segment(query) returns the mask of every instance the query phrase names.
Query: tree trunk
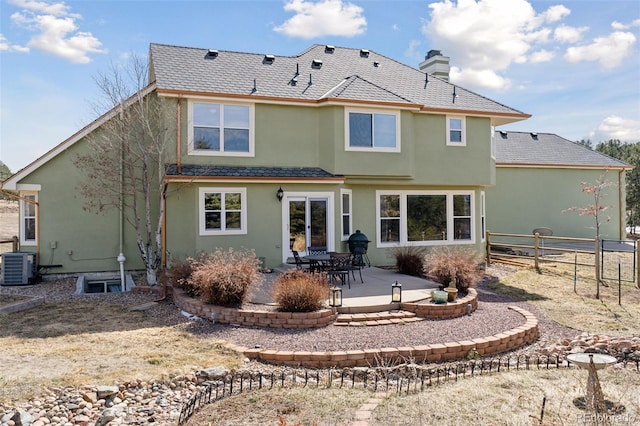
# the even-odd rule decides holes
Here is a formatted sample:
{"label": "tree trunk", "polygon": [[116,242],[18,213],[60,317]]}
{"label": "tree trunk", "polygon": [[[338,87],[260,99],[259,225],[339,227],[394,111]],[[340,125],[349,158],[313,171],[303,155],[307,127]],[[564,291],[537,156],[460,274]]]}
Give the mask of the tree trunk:
{"label": "tree trunk", "polygon": [[147,282],[148,286],[153,286],[157,285],[157,270],[154,266],[148,265],[146,270]]}

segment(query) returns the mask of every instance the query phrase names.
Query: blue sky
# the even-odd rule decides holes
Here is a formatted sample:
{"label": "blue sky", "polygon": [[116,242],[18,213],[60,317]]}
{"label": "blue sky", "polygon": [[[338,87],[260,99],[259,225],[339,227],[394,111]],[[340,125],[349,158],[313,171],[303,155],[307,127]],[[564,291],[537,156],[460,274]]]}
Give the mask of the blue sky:
{"label": "blue sky", "polygon": [[56,1],[34,0],[0,0],[0,159],[15,173],[97,117],[92,105],[102,97],[94,81],[99,72],[106,72],[112,63],[124,63],[132,52],[146,56],[150,43],[156,43],[281,55],[296,55],[314,43],[370,49],[416,68],[429,49],[438,49],[451,58],[451,81],[533,116],[524,122],[507,125],[503,129],[555,133],[570,140],[591,139],[593,143],[614,138],[629,142],[640,142],[640,3],[636,0],[576,0],[562,1],[488,0],[429,1],[305,0],[219,1],[112,0]]}

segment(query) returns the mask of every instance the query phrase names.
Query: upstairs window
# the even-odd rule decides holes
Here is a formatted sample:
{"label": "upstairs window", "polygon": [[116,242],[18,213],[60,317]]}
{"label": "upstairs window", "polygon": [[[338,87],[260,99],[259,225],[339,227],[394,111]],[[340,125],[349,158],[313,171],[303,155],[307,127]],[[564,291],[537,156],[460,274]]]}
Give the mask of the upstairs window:
{"label": "upstairs window", "polygon": [[347,150],[397,151],[399,151],[399,114],[390,112],[388,113],[382,113],[347,111],[347,129],[346,146]]}
{"label": "upstairs window", "polygon": [[191,131],[189,148],[191,153],[202,155],[237,155],[244,156],[253,154],[252,108],[247,105],[192,102],[190,111],[191,115],[190,126]]}
{"label": "upstairs window", "polygon": [[447,119],[447,145],[454,146],[466,146],[465,121],[464,117],[458,117],[448,116]]}

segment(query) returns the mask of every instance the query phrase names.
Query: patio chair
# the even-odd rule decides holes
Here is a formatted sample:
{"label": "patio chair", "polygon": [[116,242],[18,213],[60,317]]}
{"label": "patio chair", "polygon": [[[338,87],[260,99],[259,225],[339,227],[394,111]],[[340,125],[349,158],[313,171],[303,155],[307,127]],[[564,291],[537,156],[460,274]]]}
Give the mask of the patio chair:
{"label": "patio chair", "polygon": [[327,254],[327,247],[325,246],[309,246],[307,250],[307,254],[310,255],[316,255]]}
{"label": "patio chair", "polygon": [[361,271],[366,265],[365,261],[366,251],[363,247],[354,247],[352,255],[351,264],[351,270],[354,281],[355,279],[355,269],[359,272],[361,283],[364,283]]}
{"label": "patio chair", "polygon": [[352,270],[352,262],[351,253],[330,253],[330,265],[328,270],[326,271],[331,283],[335,283],[338,278],[343,286],[346,282],[350,290],[350,280],[349,276]]}
{"label": "patio chair", "polygon": [[292,251],[296,265],[296,268],[301,271],[309,272],[313,272],[312,265],[310,261],[304,260],[299,255],[298,251],[292,250]]}

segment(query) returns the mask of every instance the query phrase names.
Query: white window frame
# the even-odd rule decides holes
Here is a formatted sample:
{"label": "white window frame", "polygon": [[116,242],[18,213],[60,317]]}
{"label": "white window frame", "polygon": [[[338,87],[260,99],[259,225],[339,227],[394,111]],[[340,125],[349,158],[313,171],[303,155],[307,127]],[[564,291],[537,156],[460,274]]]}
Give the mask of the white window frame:
{"label": "white window frame", "polygon": [[[373,152],[401,152],[401,116],[399,111],[380,109],[359,109],[345,108],[345,150],[348,151]],[[395,116],[396,124],[395,132],[396,146],[394,147],[375,147],[375,135],[373,135],[374,139],[374,146],[370,147],[354,147],[350,146],[350,113],[368,114],[373,115],[379,114],[380,115],[391,115]]]}
{"label": "white window frame", "polygon": [[[247,213],[248,209],[247,200],[247,193],[246,188],[236,187],[199,187],[198,205],[199,225],[199,236],[222,235],[243,235],[247,234]],[[230,229],[212,230],[206,229],[205,200],[205,195],[210,193],[219,193],[223,194],[232,193],[240,193],[241,197],[240,224],[240,229]],[[224,222],[224,215],[225,211],[223,202],[221,213],[222,224]]]}
{"label": "white window frame", "polygon": [[[456,146],[461,147],[466,146],[466,118],[463,116],[458,116],[446,115],[446,136],[447,146]],[[451,131],[461,131],[461,141],[459,142],[451,140]],[[461,129],[451,128],[451,120],[461,120]]]}
{"label": "white window frame", "polygon": [[[188,106],[188,155],[209,156],[247,157],[255,157],[255,109],[254,104],[234,102],[196,99],[189,99]],[[221,123],[220,127],[221,131],[221,151],[199,149],[195,149],[194,142],[194,125],[193,108],[194,104],[212,104],[221,106]],[[249,148],[247,152],[231,151],[223,151],[224,116],[224,106],[245,106],[249,108]]]}
{"label": "white window frame", "polygon": [[[340,192],[341,219],[340,223],[341,231],[341,241],[347,241],[349,237],[353,232],[353,221],[352,198],[352,189],[341,189]],[[345,234],[344,223],[344,218],[348,216],[348,223],[349,229]],[[348,196],[348,203],[346,207],[348,208],[348,212],[345,213],[345,209],[344,196]]]}
{"label": "white window frame", "polygon": [[[21,192],[21,198],[19,203],[20,237],[20,245],[32,246],[38,244],[38,220],[39,222],[38,213],[38,192]],[[35,233],[35,239],[26,239],[26,219],[34,219]],[[34,216],[26,216],[26,208],[32,205],[34,209]],[[26,199],[30,199],[33,203],[26,201]]]}
{"label": "white window frame", "polygon": [[[475,191],[471,190],[449,191],[414,191],[376,190],[376,246],[382,248],[387,247],[407,246],[411,245],[420,246],[453,245],[470,245],[475,244],[476,239],[475,224]],[[408,241],[408,234],[407,211],[407,195],[439,196],[446,195],[447,217],[447,238],[443,240],[415,241]],[[400,196],[400,215],[399,222],[400,236],[399,241],[389,242],[382,242],[381,236],[380,196],[395,195]],[[470,196],[470,205],[471,215],[470,219],[471,239],[455,239],[454,230],[454,195],[466,195]]]}

